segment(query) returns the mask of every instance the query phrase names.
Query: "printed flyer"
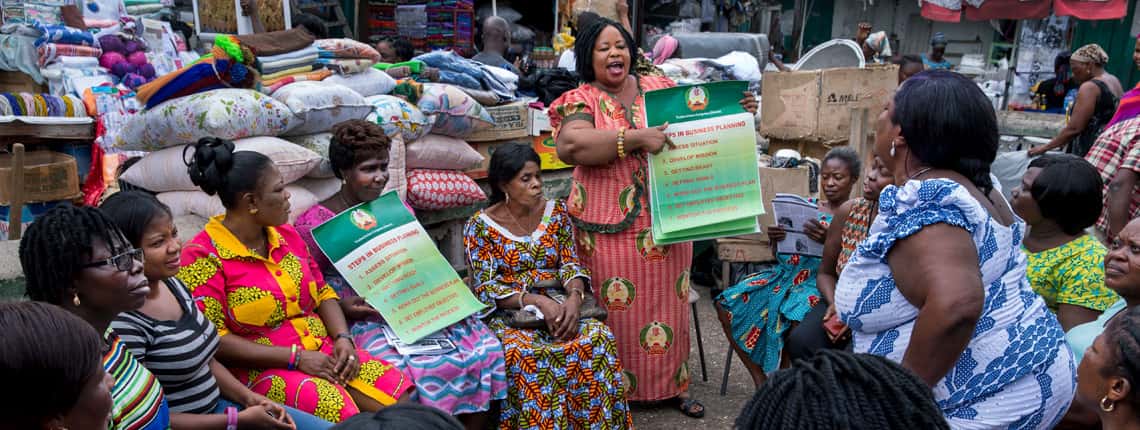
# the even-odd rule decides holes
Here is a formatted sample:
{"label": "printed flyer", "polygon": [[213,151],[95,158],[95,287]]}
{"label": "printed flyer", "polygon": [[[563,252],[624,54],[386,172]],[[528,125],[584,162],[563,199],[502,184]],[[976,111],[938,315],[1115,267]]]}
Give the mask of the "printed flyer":
{"label": "printed flyer", "polygon": [[676,147],[649,157],[649,190],[654,240],[659,245],[755,233],[760,231],[756,217],[764,213],[756,154],[755,119],[739,105],[748,84],[739,80],[705,84],[684,86],[647,92],[645,96],[645,105],[655,107],[646,112],[649,127],[669,123],[665,132]]}
{"label": "printed flyer", "polygon": [[313,229],[313,235],[318,245],[353,289],[380,313],[386,322],[405,344],[412,344],[483,309],[484,305],[479,302],[438,250],[426,231],[408,211],[395,193],[390,192],[373,201],[353,207]]}

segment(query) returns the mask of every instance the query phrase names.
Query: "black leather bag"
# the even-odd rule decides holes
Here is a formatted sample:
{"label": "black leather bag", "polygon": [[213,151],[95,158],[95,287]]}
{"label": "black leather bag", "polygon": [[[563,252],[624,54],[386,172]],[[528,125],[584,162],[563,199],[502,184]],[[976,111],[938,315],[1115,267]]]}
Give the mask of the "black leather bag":
{"label": "black leather bag", "polygon": [[[496,312],[502,315],[508,326],[521,329],[547,329],[546,321],[539,319],[533,314],[520,309],[501,309]],[[604,322],[608,316],[607,310],[597,304],[596,299],[590,294],[585,294],[585,298],[579,309],[579,319],[593,319]],[[532,289],[545,291],[545,295],[553,299],[559,303],[563,303],[567,297],[567,291],[556,281],[542,281],[534,285]]]}

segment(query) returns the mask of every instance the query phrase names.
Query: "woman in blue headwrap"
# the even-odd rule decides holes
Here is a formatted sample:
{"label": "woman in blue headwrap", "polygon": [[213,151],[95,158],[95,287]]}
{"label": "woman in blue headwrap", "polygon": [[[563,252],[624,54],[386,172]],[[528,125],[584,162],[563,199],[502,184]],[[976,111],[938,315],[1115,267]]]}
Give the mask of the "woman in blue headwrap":
{"label": "woman in blue headwrap", "polygon": [[927,70],[943,69],[948,70],[952,70],[956,66],[944,57],[946,48],[948,44],[944,33],[940,32],[936,32],[931,39],[931,52],[922,56],[923,62]]}

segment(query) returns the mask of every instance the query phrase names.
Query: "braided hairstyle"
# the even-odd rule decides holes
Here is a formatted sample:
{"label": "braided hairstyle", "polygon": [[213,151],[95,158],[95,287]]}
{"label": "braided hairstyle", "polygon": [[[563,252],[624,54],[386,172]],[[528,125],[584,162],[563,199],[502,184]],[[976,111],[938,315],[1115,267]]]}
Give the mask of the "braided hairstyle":
{"label": "braided hairstyle", "polygon": [[391,143],[389,138],[381,127],[375,123],[364,120],[354,119],[336,124],[332,129],[332,136],[328,150],[330,163],[337,178],[344,179],[342,172],[350,169],[359,164],[372,159],[388,160]]}
{"label": "braided hairstyle", "polygon": [[1105,368],[1098,370],[1102,376],[1108,377],[1112,376],[1124,378],[1128,380],[1133,391],[1129,393],[1130,406],[1135,410],[1140,410],[1140,395],[1135,394],[1140,380],[1140,307],[1129,307],[1110,321],[1102,334],[1109,348],[1108,357]]}
{"label": "braided hairstyle", "polygon": [[[251,151],[235,151],[235,146],[232,141],[216,138],[202,138],[197,143],[186,146],[183,153],[192,183],[209,195],[217,195],[226,209],[236,209],[241,194],[255,191],[264,172],[273,165],[271,160],[263,154]],[[187,160],[187,154],[190,149],[194,150]]]}
{"label": "braided hairstyle", "polygon": [[98,243],[106,244],[113,256],[132,248],[130,244],[113,221],[98,209],[91,207],[78,207],[64,202],[38,218],[28,229],[20,243],[19,257],[26,280],[26,295],[32,300],[59,305],[70,302],[73,297],[72,289],[75,277],[93,253],[94,246]]}
{"label": "braided hairstyle", "polygon": [[739,430],[766,429],[805,430],[878,429],[885,430],[950,429],[934,400],[932,392],[919,378],[895,363],[883,357],[866,354],[854,354],[830,350],[822,350],[814,356],[796,361],[791,368],[779,371],[769,378],[746,405],[736,421],[735,428]]}
{"label": "braided hairstyle", "polygon": [[974,82],[960,74],[943,70],[924,71],[911,77],[899,88],[894,98],[894,110],[890,122],[901,127],[901,134],[914,157],[932,168],[952,170],[964,176],[987,196],[994,188],[990,173],[990,166],[996,158],[999,140],[996,116],[991,102]]}
{"label": "braided hairstyle", "polygon": [[77,316],[56,306],[39,302],[0,303],[0,341],[0,377],[13,387],[35,387],[33,396],[22,390],[3,390],[0,394],[0,414],[4,415],[5,427],[18,428],[42,428],[51,420],[68,414],[80,402],[85,386],[101,374],[103,343],[99,335],[92,326]]}

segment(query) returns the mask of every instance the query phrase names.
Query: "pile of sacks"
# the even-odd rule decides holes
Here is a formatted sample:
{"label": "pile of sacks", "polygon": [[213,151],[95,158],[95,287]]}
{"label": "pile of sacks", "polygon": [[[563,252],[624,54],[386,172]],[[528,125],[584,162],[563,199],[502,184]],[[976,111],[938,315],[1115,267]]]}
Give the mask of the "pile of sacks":
{"label": "pile of sacks", "polygon": [[[282,175],[292,196],[291,220],[317,203],[333,196],[340,188],[327,158],[332,126],[351,119],[366,119],[381,125],[392,140],[389,190],[398,192],[414,209],[437,210],[471,205],[487,198],[478,185],[462,171],[483,162],[483,157],[462,139],[493,124],[493,119],[484,107],[455,86],[440,84],[419,84],[409,80],[376,89],[376,80],[363,74],[387,75],[372,68],[370,63],[361,73],[343,75],[335,73],[322,81],[298,81],[279,86],[271,95],[253,89],[235,88],[213,89],[165,99],[128,120],[121,133],[108,143],[113,150],[149,152],[120,176],[119,180],[153,192],[179,216],[191,214],[207,218],[225,212],[218,198],[206,195],[193,185],[186,171],[184,149],[204,136],[233,140],[238,150],[261,152],[273,161]],[[246,65],[247,59],[230,59]]]}

